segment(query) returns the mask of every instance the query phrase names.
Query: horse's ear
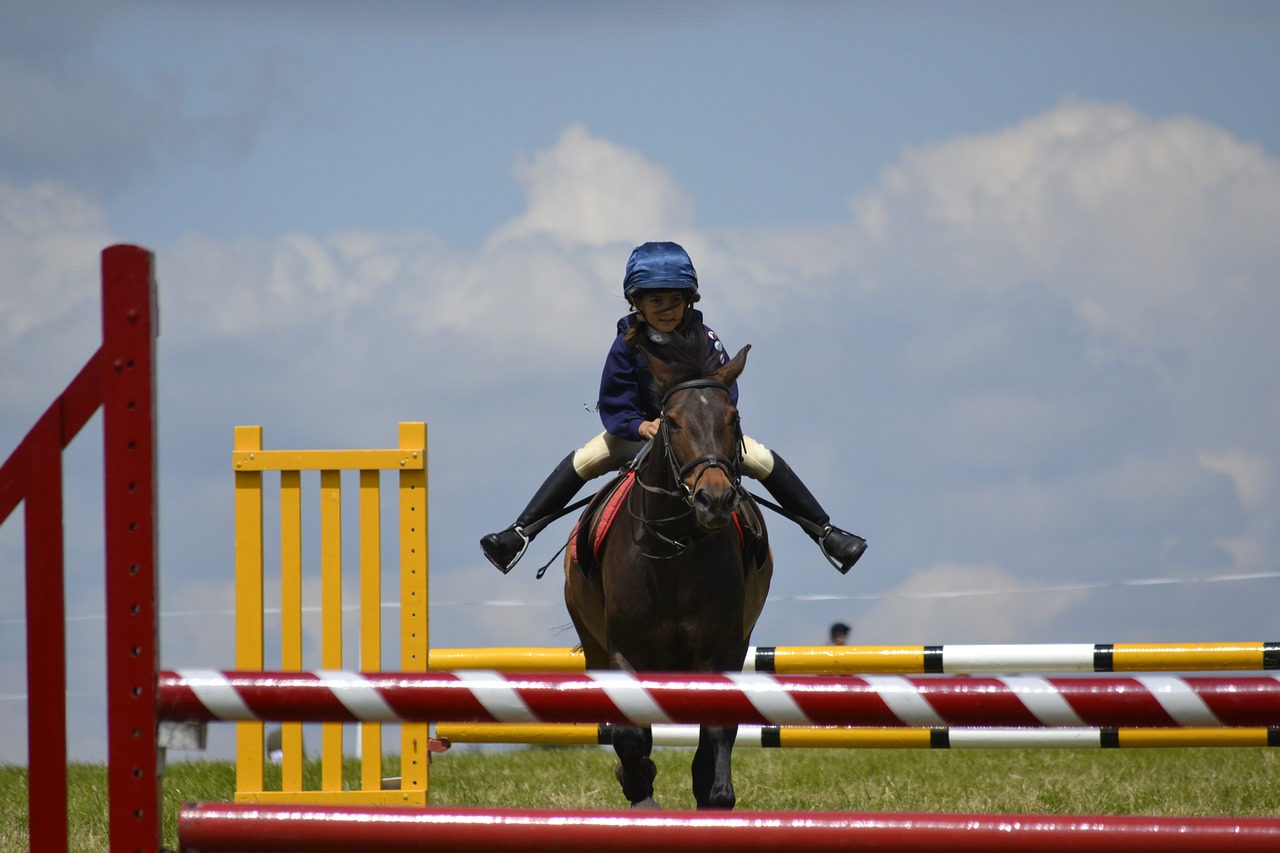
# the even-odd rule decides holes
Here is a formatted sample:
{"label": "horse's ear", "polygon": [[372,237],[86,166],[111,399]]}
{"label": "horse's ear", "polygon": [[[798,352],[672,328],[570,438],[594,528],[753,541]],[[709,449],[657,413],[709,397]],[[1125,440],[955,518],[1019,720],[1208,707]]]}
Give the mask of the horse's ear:
{"label": "horse's ear", "polygon": [[745,367],[747,354],[751,348],[750,343],[741,349],[730,361],[716,371],[713,378],[727,385],[733,384],[738,378]]}
{"label": "horse's ear", "polygon": [[645,351],[648,365],[651,373],[659,386],[664,390],[672,385],[674,375],[673,370],[670,365],[655,356],[653,353],[646,349]]}

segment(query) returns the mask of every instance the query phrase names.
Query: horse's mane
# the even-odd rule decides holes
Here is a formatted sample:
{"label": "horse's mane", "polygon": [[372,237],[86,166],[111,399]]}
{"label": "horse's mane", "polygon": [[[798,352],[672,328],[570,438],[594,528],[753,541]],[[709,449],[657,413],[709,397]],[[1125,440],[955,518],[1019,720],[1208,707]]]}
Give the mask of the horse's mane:
{"label": "horse's mane", "polygon": [[[663,361],[672,371],[672,385],[687,381],[708,378],[720,368],[719,360],[714,351],[709,351],[706,330],[700,327],[672,334],[668,343],[664,346],[661,357],[649,349],[645,349],[649,358]],[[663,388],[655,378],[655,397],[661,400]]]}

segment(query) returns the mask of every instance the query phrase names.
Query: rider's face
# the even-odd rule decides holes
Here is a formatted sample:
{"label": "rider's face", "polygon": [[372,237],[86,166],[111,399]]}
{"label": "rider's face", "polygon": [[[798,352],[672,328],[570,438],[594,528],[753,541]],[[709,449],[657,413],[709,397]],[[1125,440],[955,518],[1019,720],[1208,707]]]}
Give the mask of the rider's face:
{"label": "rider's face", "polygon": [[657,331],[664,333],[674,332],[683,319],[686,306],[685,295],[680,291],[651,291],[641,294],[636,301],[637,310],[644,320]]}

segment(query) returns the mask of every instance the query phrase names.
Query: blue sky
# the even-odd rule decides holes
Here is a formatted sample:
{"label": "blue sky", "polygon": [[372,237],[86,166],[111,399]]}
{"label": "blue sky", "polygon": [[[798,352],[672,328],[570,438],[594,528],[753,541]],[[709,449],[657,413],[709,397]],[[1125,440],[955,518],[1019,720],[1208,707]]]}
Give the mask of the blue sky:
{"label": "blue sky", "polygon": [[[0,9],[0,448],[7,454],[97,344],[97,252],[113,242],[136,242],[157,252],[161,318],[159,365],[162,610],[162,648],[164,666],[231,666],[231,433],[236,424],[263,424],[268,447],[391,447],[398,420],[428,421],[432,454],[432,641],[436,646],[572,644],[557,583],[532,576],[560,545],[553,527],[514,573],[502,578],[479,555],[478,536],[508,523],[549,468],[599,428],[590,412],[630,248],[650,238],[682,241],[699,269],[708,321],[732,347],[754,344],[742,384],[746,431],[790,460],[840,523],[868,537],[872,548],[854,573],[842,578],[781,518],[772,525],[779,569],[757,643],[820,643],[831,620],[851,622],[855,643],[1217,641],[1279,638],[1280,381],[1275,370],[1280,218],[1280,11],[1271,3],[336,3],[17,2]],[[72,733],[73,756],[102,758],[99,565],[96,423],[71,450],[66,476],[77,523],[68,525],[74,714],[96,722]],[[22,609],[18,595],[1,602],[0,761],[23,761]],[[0,528],[0,565],[17,576],[22,535],[13,519]]]}

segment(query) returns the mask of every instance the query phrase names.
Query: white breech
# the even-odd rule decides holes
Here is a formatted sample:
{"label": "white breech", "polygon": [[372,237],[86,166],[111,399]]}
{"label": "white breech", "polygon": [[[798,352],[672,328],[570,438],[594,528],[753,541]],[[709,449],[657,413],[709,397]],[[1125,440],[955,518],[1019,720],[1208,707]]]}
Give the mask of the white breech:
{"label": "white breech", "polygon": [[[635,457],[645,445],[645,441],[630,441],[606,432],[602,432],[573,454],[573,464],[576,474],[586,482],[620,468]],[[742,472],[755,480],[762,480],[772,472],[774,464],[773,454],[763,445],[748,436],[743,436],[744,449]]]}

